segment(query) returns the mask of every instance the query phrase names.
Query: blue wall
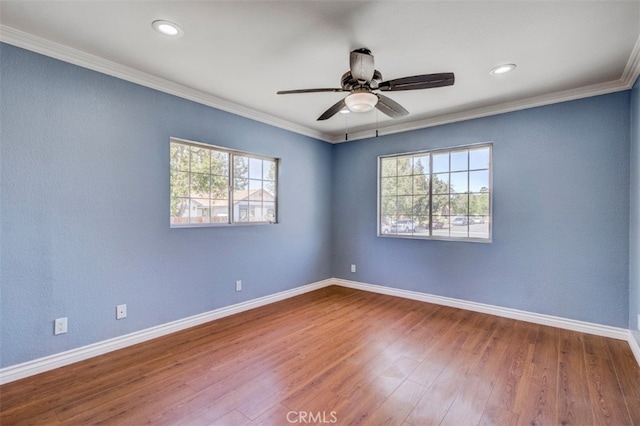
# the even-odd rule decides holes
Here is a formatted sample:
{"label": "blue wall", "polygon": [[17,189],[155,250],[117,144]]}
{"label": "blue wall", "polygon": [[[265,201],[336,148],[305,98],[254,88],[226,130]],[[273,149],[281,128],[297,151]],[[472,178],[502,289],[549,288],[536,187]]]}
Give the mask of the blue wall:
{"label": "blue wall", "polygon": [[640,315],[640,79],[634,86],[631,93],[631,160],[630,199],[629,266],[629,328],[640,346],[640,325],[638,322],[638,315]]}
{"label": "blue wall", "polygon": [[[638,229],[640,125],[638,87],[630,91],[334,146],[0,43],[0,367],[12,365],[335,276],[343,278],[627,328],[639,309]],[[376,159],[379,155],[488,141],[494,142],[494,231],[491,244],[376,238]],[[169,138],[173,136],[281,158],[280,193],[280,223],[274,226],[169,229]],[[53,337],[53,318],[69,317],[69,333]],[[115,305],[128,304],[128,319],[115,321]],[[236,294],[233,283],[242,278],[245,290]],[[358,264],[357,274],[348,272],[351,263]],[[630,139],[634,171],[630,174]]]}
{"label": "blue wall", "polygon": [[[36,54],[3,44],[0,49],[1,201],[1,312],[1,366],[11,365],[99,341],[331,277],[331,145]],[[173,136],[281,158],[279,225],[176,229],[169,228],[169,138]],[[53,319],[68,316],[69,333],[53,337]],[[115,321],[115,305],[128,304],[128,319]],[[243,292],[235,293],[236,279],[243,280]]]}
{"label": "blue wall", "polygon": [[[613,94],[338,145],[334,154],[334,273],[336,277],[620,327],[628,328],[629,150],[629,91]],[[376,162],[379,155],[469,144],[490,141],[493,145],[493,242],[489,244],[376,237]],[[357,264],[357,273],[350,273],[349,264]]]}

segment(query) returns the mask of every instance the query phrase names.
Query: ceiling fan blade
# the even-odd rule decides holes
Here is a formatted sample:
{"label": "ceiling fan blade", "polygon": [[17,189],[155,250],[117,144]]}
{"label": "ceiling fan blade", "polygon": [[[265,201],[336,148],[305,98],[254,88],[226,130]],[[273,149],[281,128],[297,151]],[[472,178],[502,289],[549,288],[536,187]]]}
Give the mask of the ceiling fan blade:
{"label": "ceiling fan blade", "polygon": [[454,73],[438,73],[436,74],[427,74],[395,79],[383,82],[379,84],[378,89],[384,91],[391,91],[410,90],[434,88],[453,85],[455,81]]}
{"label": "ceiling fan blade", "polygon": [[345,103],[344,99],[343,99],[338,102],[332,106],[320,116],[317,120],[318,121],[329,119],[341,110],[346,107],[346,103]]}
{"label": "ceiling fan blade", "polygon": [[277,93],[278,95],[285,94],[292,94],[307,93],[330,92],[343,92],[347,90],[340,88],[318,88],[316,89],[306,89],[288,90],[278,91]]}
{"label": "ceiling fan blade", "polygon": [[409,113],[407,110],[395,101],[385,96],[380,94],[375,94],[378,98],[378,103],[376,104],[376,108],[388,116],[392,118],[397,118],[408,115]]}
{"label": "ceiling fan blade", "polygon": [[358,49],[350,52],[350,68],[351,76],[357,81],[362,83],[370,82],[373,77],[375,69],[374,68],[374,58],[370,51],[366,49]]}

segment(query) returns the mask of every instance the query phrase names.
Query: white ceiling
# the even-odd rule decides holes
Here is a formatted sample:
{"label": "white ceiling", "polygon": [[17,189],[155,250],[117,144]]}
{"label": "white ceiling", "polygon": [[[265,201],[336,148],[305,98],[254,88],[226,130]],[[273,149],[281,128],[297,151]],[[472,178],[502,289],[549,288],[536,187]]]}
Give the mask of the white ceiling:
{"label": "white ceiling", "polygon": [[[0,1],[0,40],[291,130],[333,142],[343,141],[346,129],[350,139],[372,136],[376,128],[383,134],[631,88],[640,71],[640,1],[214,1]],[[384,93],[411,112],[406,118],[393,120],[378,112],[340,115],[319,123],[316,118],[346,93],[316,93],[276,96],[278,90],[340,86],[340,77],[349,67],[349,51],[364,46],[375,54],[375,66],[387,80],[418,74],[455,72],[455,86],[434,89]],[[162,18],[179,24],[185,33],[174,40],[153,31],[151,22]],[[501,77],[491,76],[489,70],[501,63],[517,63],[517,70]]]}

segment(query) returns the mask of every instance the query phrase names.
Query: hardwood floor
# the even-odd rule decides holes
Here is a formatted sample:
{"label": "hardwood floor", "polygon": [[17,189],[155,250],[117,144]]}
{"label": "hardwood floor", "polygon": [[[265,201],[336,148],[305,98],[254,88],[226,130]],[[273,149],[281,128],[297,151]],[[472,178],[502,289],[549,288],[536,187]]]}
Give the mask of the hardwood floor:
{"label": "hardwood floor", "polygon": [[640,424],[640,370],[626,342],[430,304],[338,287],[330,287],[226,318],[59,369],[0,386],[0,424],[89,424],[228,425],[347,424],[394,425],[511,425],[524,424],[623,425]]}

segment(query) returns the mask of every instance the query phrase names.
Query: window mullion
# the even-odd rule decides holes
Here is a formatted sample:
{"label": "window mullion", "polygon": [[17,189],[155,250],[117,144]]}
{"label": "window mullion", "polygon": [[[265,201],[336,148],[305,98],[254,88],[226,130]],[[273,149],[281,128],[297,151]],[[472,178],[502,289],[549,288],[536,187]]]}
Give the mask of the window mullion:
{"label": "window mullion", "polygon": [[234,189],[235,169],[235,154],[229,153],[227,157],[229,162],[228,167],[228,204],[227,208],[228,214],[228,224],[233,224],[234,222],[233,212],[234,200],[234,194],[233,187]]}
{"label": "window mullion", "polygon": [[433,236],[433,177],[433,156],[431,153],[429,156],[429,183],[428,190],[429,220],[428,218],[429,224],[429,237]]}

